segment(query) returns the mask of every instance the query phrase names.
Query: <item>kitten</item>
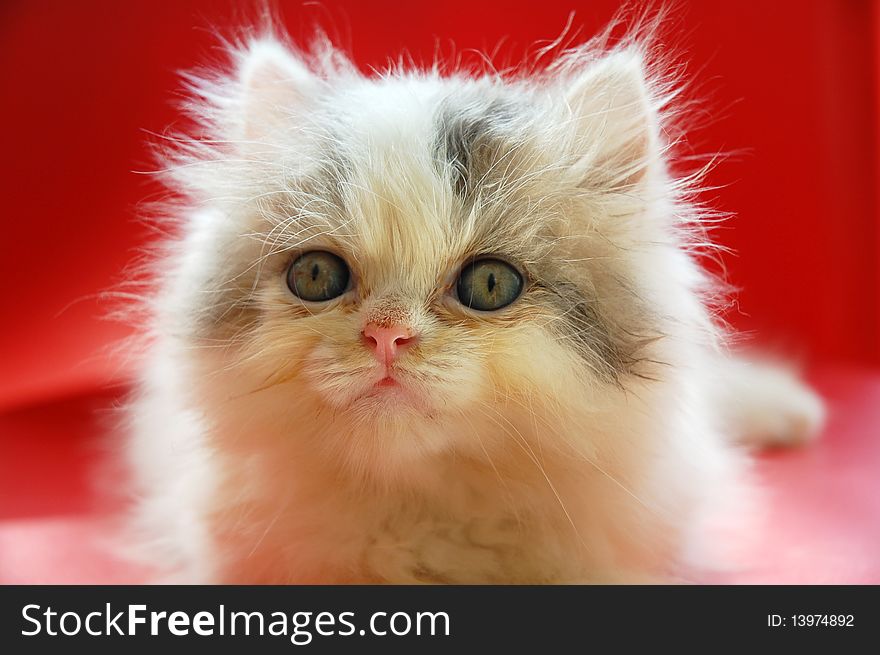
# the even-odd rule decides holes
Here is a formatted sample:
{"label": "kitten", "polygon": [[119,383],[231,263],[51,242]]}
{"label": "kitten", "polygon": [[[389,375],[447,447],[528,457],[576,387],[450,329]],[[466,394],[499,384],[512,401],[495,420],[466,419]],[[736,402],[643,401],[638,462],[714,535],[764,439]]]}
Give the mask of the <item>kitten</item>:
{"label": "kitten", "polygon": [[168,244],[157,266],[158,289],[150,302],[150,340],[139,391],[130,408],[132,435],[127,455],[140,487],[139,523],[149,537],[153,561],[175,581],[267,583],[507,583],[618,582],[671,579],[705,523],[741,494],[746,467],[735,437],[796,444],[815,434],[823,415],[820,401],[788,372],[728,358],[708,300],[716,286],[693,257],[702,214],[691,202],[693,183],[670,173],[673,83],[649,67],[647,49],[632,39],[610,49],[596,42],[568,51],[543,72],[505,76],[394,69],[367,78],[327,43],[299,52],[275,36],[262,36],[233,49],[234,71],[189,77],[192,111],[205,134],[178,141],[167,155],[169,185],[182,197],[180,237]]}

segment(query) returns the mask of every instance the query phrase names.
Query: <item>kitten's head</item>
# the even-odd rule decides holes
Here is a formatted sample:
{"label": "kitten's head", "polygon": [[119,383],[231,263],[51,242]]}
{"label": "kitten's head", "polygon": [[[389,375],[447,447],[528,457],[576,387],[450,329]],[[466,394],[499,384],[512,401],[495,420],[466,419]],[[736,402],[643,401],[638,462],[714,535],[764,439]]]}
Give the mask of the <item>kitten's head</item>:
{"label": "kitten's head", "polygon": [[559,425],[542,426],[594,413],[601,424],[605,407],[638,381],[662,375],[657,345],[690,320],[688,304],[697,275],[683,251],[675,194],[664,163],[660,116],[666,98],[646,79],[643,53],[635,46],[602,53],[588,47],[570,53],[543,73],[511,78],[400,71],[365,78],[329,47],[306,55],[265,37],[239,50],[234,76],[194,80],[197,116],[206,120],[213,140],[191,140],[175,153],[174,181],[198,203],[185,240],[171,309],[187,337],[203,346],[218,374],[239,388],[227,397],[250,399],[252,411],[272,414],[276,424],[294,434],[305,425],[323,425],[323,442],[355,462],[405,460],[441,452],[479,453],[513,433],[541,433],[551,440]]}

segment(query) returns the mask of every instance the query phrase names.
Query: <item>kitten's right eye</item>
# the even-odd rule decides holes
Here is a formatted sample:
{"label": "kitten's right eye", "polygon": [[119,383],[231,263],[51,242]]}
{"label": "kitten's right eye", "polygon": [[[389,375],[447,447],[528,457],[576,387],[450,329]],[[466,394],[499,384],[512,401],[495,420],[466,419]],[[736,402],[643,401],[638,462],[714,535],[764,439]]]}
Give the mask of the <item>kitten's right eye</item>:
{"label": "kitten's right eye", "polygon": [[332,253],[324,251],[312,251],[302,255],[293,262],[288,270],[287,277],[287,285],[295,295],[304,300],[314,302],[324,302],[342,295],[348,288],[350,273],[349,269],[344,260]]}
{"label": "kitten's right eye", "polygon": [[506,262],[492,258],[483,258],[470,263],[461,271],[457,285],[457,293],[459,301],[466,306],[479,311],[496,311],[509,305],[521,295],[523,288],[523,278],[515,268]]}

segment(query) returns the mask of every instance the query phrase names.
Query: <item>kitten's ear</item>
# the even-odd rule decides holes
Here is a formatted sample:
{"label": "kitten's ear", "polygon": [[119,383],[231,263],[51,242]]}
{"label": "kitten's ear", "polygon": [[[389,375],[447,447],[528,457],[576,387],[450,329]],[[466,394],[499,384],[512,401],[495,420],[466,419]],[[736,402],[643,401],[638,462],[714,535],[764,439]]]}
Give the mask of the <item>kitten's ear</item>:
{"label": "kitten's ear", "polygon": [[250,43],[248,47],[241,55],[238,72],[241,90],[239,123],[243,139],[259,140],[267,136],[285,121],[305,112],[319,92],[321,81],[309,69],[305,63],[279,41],[271,38],[261,38]]}
{"label": "kitten's ear", "polygon": [[636,185],[643,181],[658,156],[656,114],[652,104],[641,54],[635,50],[622,50],[608,55],[589,66],[570,82],[566,97],[578,133],[577,146],[589,168],[586,175],[601,183],[615,188]]}

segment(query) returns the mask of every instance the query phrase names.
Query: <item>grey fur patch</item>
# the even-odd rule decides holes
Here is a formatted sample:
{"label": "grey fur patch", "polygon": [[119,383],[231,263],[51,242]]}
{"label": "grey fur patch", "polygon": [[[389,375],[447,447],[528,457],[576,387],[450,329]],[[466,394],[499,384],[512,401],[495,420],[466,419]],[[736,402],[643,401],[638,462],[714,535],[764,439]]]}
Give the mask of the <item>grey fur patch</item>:
{"label": "grey fur patch", "polygon": [[197,336],[217,340],[235,340],[259,322],[258,292],[263,280],[284,275],[297,245],[312,234],[324,232],[346,222],[346,206],[345,189],[353,167],[349,158],[336,145],[333,135],[328,135],[320,159],[316,161],[314,171],[304,179],[293,179],[286,182],[287,188],[281,188],[282,193],[254,202],[247,212],[252,218],[245,231],[224,245],[224,259],[220,268],[204,280],[204,292],[198,296],[195,330]]}
{"label": "grey fur patch", "polygon": [[627,373],[641,375],[637,370],[637,366],[642,360],[639,353],[643,346],[660,337],[648,337],[626,330],[619,326],[611,326],[603,317],[598,303],[589,297],[575,284],[568,282],[556,282],[538,281],[535,286],[541,292],[542,300],[551,305],[559,318],[549,326],[589,365],[592,370],[608,381],[618,383],[620,376]]}
{"label": "grey fur patch", "polygon": [[505,126],[511,122],[516,114],[515,109],[509,101],[496,99],[480,107],[468,107],[464,109],[457,109],[447,102],[441,108],[436,118],[435,160],[442,175],[449,171],[453,192],[465,202],[472,200],[481,183],[485,182],[494,164],[510,150],[512,145],[505,137]]}

